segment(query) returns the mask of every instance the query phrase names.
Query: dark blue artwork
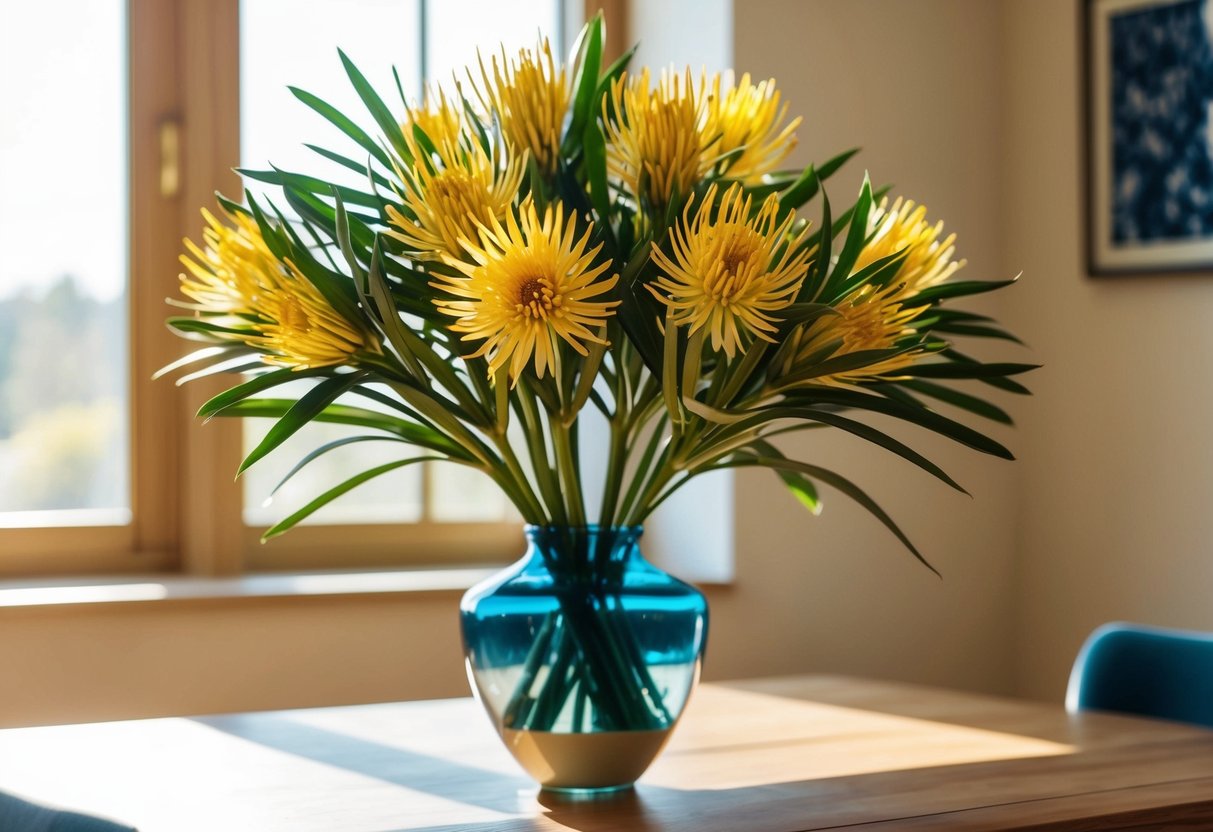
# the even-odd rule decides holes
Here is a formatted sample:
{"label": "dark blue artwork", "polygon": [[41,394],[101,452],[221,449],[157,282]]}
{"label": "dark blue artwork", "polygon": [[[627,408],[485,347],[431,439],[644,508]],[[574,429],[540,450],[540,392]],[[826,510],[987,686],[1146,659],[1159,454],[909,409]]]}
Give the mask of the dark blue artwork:
{"label": "dark blue artwork", "polygon": [[1213,50],[1206,22],[1206,0],[1186,0],[1113,15],[1110,21],[1112,166],[1112,237],[1116,243],[1191,239],[1213,235],[1213,142],[1209,113],[1213,98]]}

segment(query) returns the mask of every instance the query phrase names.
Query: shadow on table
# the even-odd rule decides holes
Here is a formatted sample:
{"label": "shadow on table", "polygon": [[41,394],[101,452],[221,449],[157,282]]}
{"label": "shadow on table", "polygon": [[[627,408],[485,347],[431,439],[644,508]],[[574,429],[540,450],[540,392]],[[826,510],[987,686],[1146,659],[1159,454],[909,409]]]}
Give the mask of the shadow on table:
{"label": "shadow on table", "polygon": [[[1008,735],[1016,753],[947,764],[914,754],[905,761],[860,760],[860,765],[884,765],[888,768],[808,778],[798,763],[838,752],[837,736],[804,737],[789,741],[769,739],[749,745],[770,746],[788,765],[768,782],[712,789],[672,788],[644,784],[611,800],[570,800],[540,792],[537,806],[534,787],[526,778],[477,767],[474,760],[459,760],[364,739],[282,718],[209,717],[198,722],[261,745],[421,792],[501,813],[506,817],[491,822],[385,829],[380,832],[445,832],[459,829],[474,832],[527,832],[562,829],[589,832],[623,829],[645,832],[723,828],[757,830],[840,826],[921,815],[928,819],[981,806],[1041,806],[1062,795],[1077,796],[1098,807],[1115,791],[1166,781],[1172,746],[1164,729],[1127,759],[1115,741],[1077,748],[1042,744],[1038,754],[1021,743],[1031,737],[1066,738],[1066,717],[1044,712],[1025,720],[1023,703],[1006,702],[995,708],[983,707],[976,712],[957,709],[920,709],[896,704],[896,696],[867,699],[840,689],[818,690],[812,701],[993,732],[1017,728],[1025,736]],[[670,750],[667,755],[694,754],[708,761],[737,751],[736,743],[725,746]],[[1213,753],[1201,754],[1202,764],[1183,769],[1185,777],[1213,778]],[[1187,807],[1194,821],[1213,823],[1213,802],[1205,800]],[[959,739],[1003,742],[997,734],[963,735]],[[1213,752],[1213,741],[1189,735],[1187,740]],[[783,695],[769,685],[762,692],[769,697]],[[739,784],[747,779],[744,771],[737,771]],[[1115,813],[1112,806],[1095,814]],[[1140,771],[1153,772],[1143,780]]]}
{"label": "shadow on table", "polygon": [[195,722],[263,746],[438,797],[500,812],[516,814],[519,810],[519,792],[532,787],[531,782],[521,774],[510,775],[393,745],[375,742],[276,716],[258,715],[255,721],[233,716],[194,717]]}

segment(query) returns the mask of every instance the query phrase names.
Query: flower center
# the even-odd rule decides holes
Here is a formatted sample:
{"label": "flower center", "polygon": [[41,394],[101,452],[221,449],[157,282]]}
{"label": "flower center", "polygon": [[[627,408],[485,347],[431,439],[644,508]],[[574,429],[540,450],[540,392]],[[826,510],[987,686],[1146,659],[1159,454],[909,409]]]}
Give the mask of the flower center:
{"label": "flower center", "polygon": [[560,306],[560,299],[556,297],[548,279],[541,277],[530,277],[523,281],[518,291],[518,296],[515,310],[525,317],[536,319],[546,319]]}
{"label": "flower center", "polygon": [[750,281],[749,271],[745,268],[753,256],[755,249],[750,240],[729,235],[718,248],[720,269],[703,281],[705,292],[714,300],[724,306],[728,306],[733,299],[745,289]]}

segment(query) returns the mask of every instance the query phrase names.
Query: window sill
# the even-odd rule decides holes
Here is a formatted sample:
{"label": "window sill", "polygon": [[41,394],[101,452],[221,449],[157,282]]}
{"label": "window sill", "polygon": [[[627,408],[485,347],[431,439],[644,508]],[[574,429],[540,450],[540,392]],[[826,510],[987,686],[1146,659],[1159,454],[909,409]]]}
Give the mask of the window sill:
{"label": "window sill", "polygon": [[366,571],[267,573],[224,578],[202,578],[156,574],[98,577],[0,581],[0,610],[11,608],[71,608],[95,605],[143,605],[186,604],[291,598],[374,597],[396,597],[419,594],[457,596],[502,567]]}
{"label": "window sill", "polygon": [[[203,578],[155,573],[114,576],[0,580],[0,614],[9,609],[73,610],[86,608],[127,607],[162,608],[166,605],[224,605],[232,603],[300,599],[364,598],[385,600],[418,597],[459,598],[466,590],[502,569],[502,565],[481,567],[460,567],[441,569],[410,569],[265,573],[223,578]],[[710,596],[732,587],[732,581],[695,581]]]}

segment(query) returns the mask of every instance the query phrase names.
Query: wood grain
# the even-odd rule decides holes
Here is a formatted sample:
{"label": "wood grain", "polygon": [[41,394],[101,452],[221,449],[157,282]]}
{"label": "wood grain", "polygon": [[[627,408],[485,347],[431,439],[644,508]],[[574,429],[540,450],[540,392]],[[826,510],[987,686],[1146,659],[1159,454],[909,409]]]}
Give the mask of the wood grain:
{"label": "wood grain", "polygon": [[350,830],[354,832],[397,830],[752,830],[778,832],[829,828],[979,830],[1012,829],[1213,828],[1213,732],[1182,725],[1102,714],[1067,715],[1063,708],[904,685],[834,677],[797,677],[701,687],[667,751],[632,794],[599,802],[568,802],[538,794],[506,754],[474,701],[458,700],[0,731],[0,789],[124,820],[146,832],[204,830]]}

